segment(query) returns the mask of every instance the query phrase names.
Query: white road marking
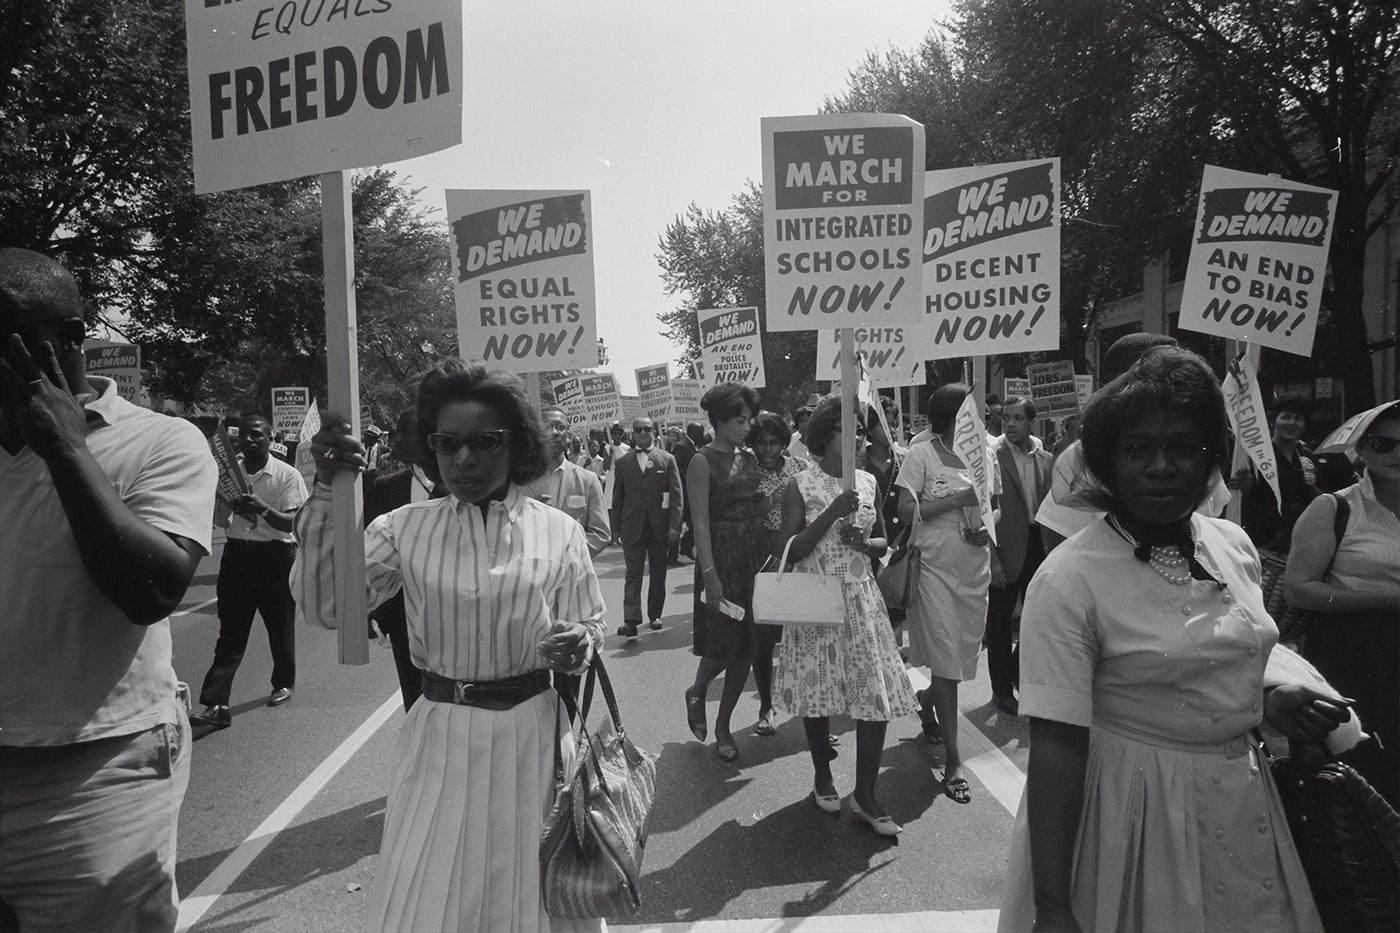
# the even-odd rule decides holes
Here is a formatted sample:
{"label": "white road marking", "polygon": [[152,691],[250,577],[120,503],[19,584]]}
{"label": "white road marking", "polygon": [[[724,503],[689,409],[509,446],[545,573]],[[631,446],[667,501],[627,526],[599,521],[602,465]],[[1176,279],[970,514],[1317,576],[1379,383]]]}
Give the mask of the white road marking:
{"label": "white road marking", "polygon": [[172,613],[169,618],[175,618],[187,615],[195,612],[217,602],[217,596],[200,603]]}
{"label": "white road marking", "polygon": [[344,765],[402,705],[401,694],[397,690],[332,752],[193,892],[181,901],[176,929],[177,933],[183,933],[200,920],[203,916],[249,866],[275,839]]}
{"label": "white road marking", "polygon": [[930,933],[978,933],[997,930],[999,910],[935,911],[866,915],[829,915],[768,919],[708,920],[691,923],[675,922],[632,925],[607,924],[607,933],[846,933],[853,930],[892,933],[899,931]]}
{"label": "white road marking", "polygon": [[[964,749],[964,764],[992,794],[1011,815],[1016,815],[1025,782],[1025,776],[1019,767],[964,716],[959,712],[959,740]],[[929,684],[929,678],[919,669],[910,667],[906,672],[912,686],[917,690],[924,690]]]}

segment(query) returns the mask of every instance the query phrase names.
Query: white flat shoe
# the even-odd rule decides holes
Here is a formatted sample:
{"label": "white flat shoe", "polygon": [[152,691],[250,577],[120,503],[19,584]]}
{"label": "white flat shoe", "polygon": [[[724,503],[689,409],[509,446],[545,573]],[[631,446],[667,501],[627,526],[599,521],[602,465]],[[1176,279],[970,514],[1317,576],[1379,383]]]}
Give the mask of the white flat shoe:
{"label": "white flat shoe", "polygon": [[833,815],[839,814],[841,809],[841,799],[839,795],[835,794],[823,796],[814,788],[811,797],[816,806],[825,813]]}
{"label": "white flat shoe", "polygon": [[846,798],[853,817],[865,822],[874,832],[881,836],[890,837],[896,836],[903,831],[903,827],[888,815],[877,818],[872,817],[864,811],[856,801],[853,795]]}

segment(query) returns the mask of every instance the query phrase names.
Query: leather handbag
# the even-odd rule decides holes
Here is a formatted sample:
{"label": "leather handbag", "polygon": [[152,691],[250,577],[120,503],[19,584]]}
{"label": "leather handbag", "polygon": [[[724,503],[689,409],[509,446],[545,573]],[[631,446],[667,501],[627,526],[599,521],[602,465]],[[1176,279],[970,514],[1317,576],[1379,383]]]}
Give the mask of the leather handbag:
{"label": "leather handbag", "polygon": [[[561,691],[560,697],[578,728],[578,751],[572,775],[565,782],[561,765],[556,765],[559,786],[554,804],[546,819],[540,847],[541,877],[546,910],[552,917],[564,919],[607,918],[634,918],[641,909],[640,875],[655,788],[656,756],[634,746],[623,728],[614,692],[601,658],[595,655],[588,670],[580,708],[570,691]],[[586,723],[595,685],[600,682],[610,715],[597,730],[590,732]]]}
{"label": "leather handbag", "polygon": [[1281,798],[1294,843],[1308,879],[1325,931],[1393,931],[1400,928],[1400,816],[1351,766],[1333,759],[1311,765],[1288,757],[1270,760],[1271,771]]}
{"label": "leather handbag", "polygon": [[921,565],[921,550],[913,540],[913,525],[904,528],[887,562],[877,576],[877,583],[884,599],[887,609],[907,611],[911,608],[917,596],[918,578]]}
{"label": "leather handbag", "polygon": [[755,577],[753,603],[753,620],[759,624],[804,626],[836,626],[845,623],[845,608],[840,581],[824,574],[787,571],[788,558],[793,538],[789,538],[784,548],[782,558],[775,571],[758,573]]}

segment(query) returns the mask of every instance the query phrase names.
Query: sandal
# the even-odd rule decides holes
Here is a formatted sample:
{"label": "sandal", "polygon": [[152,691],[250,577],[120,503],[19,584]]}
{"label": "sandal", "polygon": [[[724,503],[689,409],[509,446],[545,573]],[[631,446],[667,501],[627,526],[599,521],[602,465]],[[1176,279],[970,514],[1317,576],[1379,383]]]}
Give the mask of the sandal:
{"label": "sandal", "polygon": [[696,739],[702,742],[706,740],[708,732],[705,716],[705,710],[704,701],[694,697],[691,688],[686,688],[684,694],[688,726]]}
{"label": "sandal", "polygon": [[755,734],[761,736],[771,736],[776,735],[776,728],[774,724],[774,711],[770,709],[761,714],[754,730]]}
{"label": "sandal", "polygon": [[965,778],[961,776],[957,776],[950,779],[945,776],[943,780],[944,794],[955,802],[961,804],[969,804],[971,800],[970,786]]}
{"label": "sandal", "polygon": [[925,714],[926,708],[923,703],[924,691],[917,691],[915,695],[919,705],[919,715],[923,735],[930,744],[937,745],[943,744],[943,738],[939,721],[935,712],[930,707]]}

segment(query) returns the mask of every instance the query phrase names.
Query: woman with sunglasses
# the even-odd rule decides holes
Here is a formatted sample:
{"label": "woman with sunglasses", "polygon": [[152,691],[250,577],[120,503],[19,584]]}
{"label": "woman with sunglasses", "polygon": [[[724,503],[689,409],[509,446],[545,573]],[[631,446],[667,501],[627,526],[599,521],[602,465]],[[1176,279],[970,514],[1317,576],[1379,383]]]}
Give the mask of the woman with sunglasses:
{"label": "woman with sunglasses", "polygon": [[[560,720],[550,672],[579,673],[602,645],[604,606],[582,527],[567,514],[523,495],[520,486],[542,475],[547,461],[545,434],[517,376],[450,359],[423,376],[417,398],[418,434],[430,455],[423,468],[450,496],[404,506],[379,517],[364,531],[369,608],[403,590],[413,662],[423,670],[423,698],[411,707],[400,733],[370,914],[376,929],[489,930],[599,929],[600,921],[554,921],[543,907],[538,849],[546,815],[553,804],[559,736],[569,730]],[[328,414],[312,444],[318,470],[313,495],[297,520],[302,549],[292,575],[293,590],[308,621],[336,627],[329,485],[335,471],[363,469],[364,450],[341,417]]]}
{"label": "woman with sunglasses", "polygon": [[[1361,482],[1313,501],[1295,524],[1284,582],[1287,604],[1323,614],[1308,628],[1302,652],[1336,688],[1355,700],[1361,720],[1379,741],[1361,743],[1345,757],[1393,807],[1400,808],[1400,517],[1400,401],[1380,410],[1355,445],[1365,469]],[[1335,531],[1338,501],[1346,503],[1346,526],[1339,542]]]}
{"label": "woman with sunglasses", "polygon": [[1254,732],[1263,718],[1292,739],[1317,743],[1349,716],[1345,700],[1295,683],[1265,688],[1278,630],[1264,608],[1257,554],[1242,527],[1193,512],[1208,495],[1214,472],[1228,457],[1228,427],[1219,384],[1204,360],[1187,350],[1159,347],[1091,397],[1082,414],[1081,444],[1086,466],[1103,491],[1094,500],[1108,514],[1053,550],[1030,583],[1022,618],[1020,712],[1030,718],[1030,756],[1025,790],[1015,824],[999,923],[1000,930],[1182,930],[1289,931],[1322,929],[1320,919],[1279,798]]}

